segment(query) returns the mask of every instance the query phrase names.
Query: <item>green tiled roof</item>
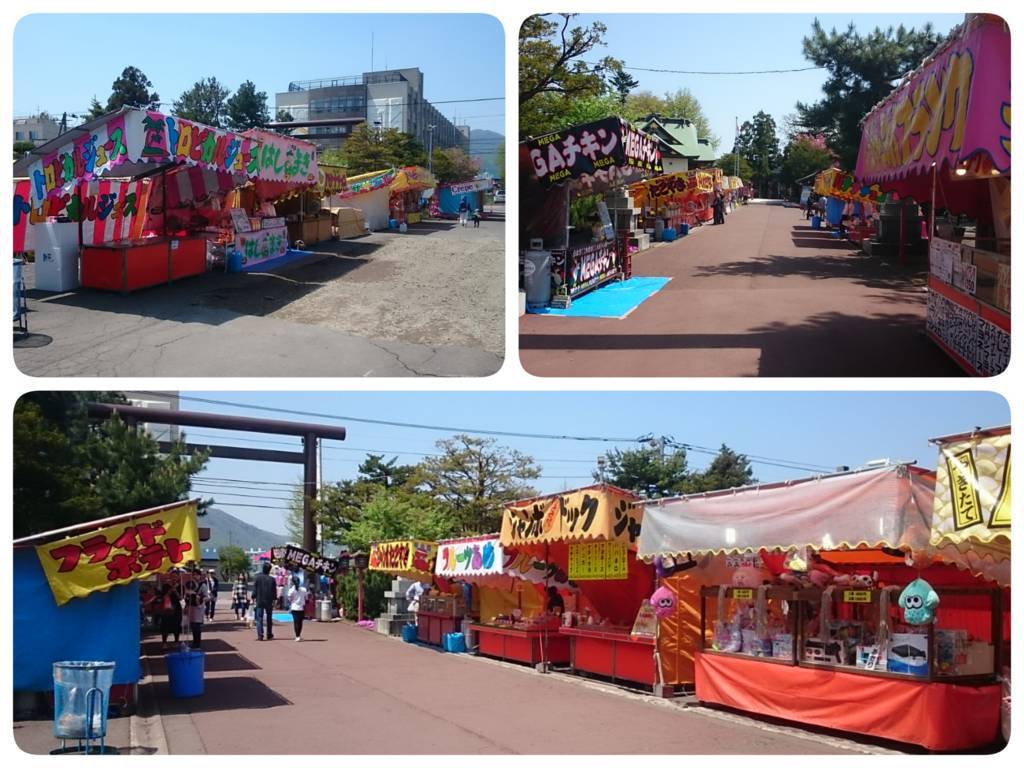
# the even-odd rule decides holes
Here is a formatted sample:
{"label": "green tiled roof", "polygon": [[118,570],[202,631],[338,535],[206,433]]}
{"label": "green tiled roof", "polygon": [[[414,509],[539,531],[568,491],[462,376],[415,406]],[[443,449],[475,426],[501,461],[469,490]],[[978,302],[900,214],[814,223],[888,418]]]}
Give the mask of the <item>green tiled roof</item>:
{"label": "green tiled roof", "polygon": [[645,132],[655,136],[665,145],[678,155],[700,161],[711,161],[715,159],[713,150],[707,140],[702,140],[698,138],[696,127],[688,120],[681,118],[669,118],[653,115],[641,122],[640,129]]}

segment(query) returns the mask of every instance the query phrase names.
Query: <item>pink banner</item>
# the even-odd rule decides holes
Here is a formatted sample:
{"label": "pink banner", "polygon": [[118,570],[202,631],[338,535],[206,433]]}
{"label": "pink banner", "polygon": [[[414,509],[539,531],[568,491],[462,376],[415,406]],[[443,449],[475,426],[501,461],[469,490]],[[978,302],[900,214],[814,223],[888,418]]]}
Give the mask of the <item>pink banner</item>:
{"label": "pink banner", "polygon": [[32,209],[31,202],[31,188],[29,179],[21,179],[14,182],[13,231],[13,250],[15,254],[31,249],[25,246],[28,233],[29,216]]}
{"label": "pink banner", "polygon": [[930,173],[933,163],[951,168],[973,160],[1000,173],[1008,173],[1010,169],[1010,34],[1005,22],[995,16],[973,16],[955,38],[939,51],[936,56],[916,72],[865,118],[855,176],[867,184],[901,179],[913,174]]}

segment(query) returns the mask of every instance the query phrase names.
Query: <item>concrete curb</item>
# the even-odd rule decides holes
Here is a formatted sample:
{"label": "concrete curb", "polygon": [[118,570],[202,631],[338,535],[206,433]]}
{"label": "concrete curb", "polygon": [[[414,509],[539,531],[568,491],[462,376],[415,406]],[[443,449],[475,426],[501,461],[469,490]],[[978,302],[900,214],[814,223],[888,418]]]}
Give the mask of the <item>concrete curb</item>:
{"label": "concrete curb", "polygon": [[136,711],[130,718],[130,746],[133,750],[154,750],[148,754],[170,755],[166,734],[154,688],[155,682],[150,669],[148,659],[143,658],[142,662],[143,676],[139,683],[138,691],[139,701]]}

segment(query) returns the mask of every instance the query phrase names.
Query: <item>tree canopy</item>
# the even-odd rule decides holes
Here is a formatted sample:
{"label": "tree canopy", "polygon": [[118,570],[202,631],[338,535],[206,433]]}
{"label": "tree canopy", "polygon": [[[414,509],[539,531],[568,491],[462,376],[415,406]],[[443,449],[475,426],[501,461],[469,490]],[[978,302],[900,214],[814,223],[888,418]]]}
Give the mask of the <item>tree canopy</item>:
{"label": "tree canopy", "polygon": [[479,162],[468,155],[459,147],[452,147],[448,148],[434,148],[432,155],[432,172],[439,183],[448,183],[466,181],[474,178],[480,170]]}
{"label": "tree canopy", "polygon": [[426,153],[422,145],[413,135],[400,132],[396,129],[377,131],[372,129],[364,123],[355,129],[346,140],[339,156],[340,161],[346,168],[349,175],[354,175],[396,167],[412,165],[426,166]]}
{"label": "tree canopy", "polygon": [[783,150],[781,170],[781,181],[786,185],[791,185],[811,174],[831,167],[833,160],[833,154],[827,147],[824,137],[820,135],[797,134]]}
{"label": "tree canopy", "polygon": [[932,52],[942,39],[928,23],[919,29],[900,27],[877,28],[866,34],[859,33],[853,23],[841,32],[834,28],[827,31],[816,18],[808,36],[803,39],[803,54],[808,61],[827,70],[828,78],[823,87],[824,98],[812,103],[797,102],[797,121],[801,130],[823,134],[829,146],[845,169],[852,170],[856,163],[861,135],[860,122],[872,107],[888,95],[902,76],[918,66],[925,57]]}
{"label": "tree canopy", "polygon": [[734,153],[727,153],[716,159],[714,165],[722,169],[724,174],[728,176],[737,175],[748,184],[751,181],[753,170],[749,163],[745,158]]}
{"label": "tree canopy", "polygon": [[175,115],[214,127],[222,127],[226,110],[225,101],[231,91],[220,84],[216,77],[211,77],[199,80],[173,103],[173,110]]}
{"label": "tree canopy", "polygon": [[682,447],[663,447],[659,444],[624,450],[615,449],[605,454],[605,467],[593,471],[594,480],[604,479],[611,484],[646,496],[659,497],[702,492],[746,485],[755,481],[750,463],[746,456],[736,453],[723,444],[719,452],[704,471],[690,470],[686,450]]}
{"label": "tree canopy", "polygon": [[607,83],[610,89],[616,93],[620,104],[624,105],[630,92],[639,85],[639,81],[633,77],[623,69],[618,69],[613,71],[608,79]]}
{"label": "tree canopy", "polygon": [[[119,77],[114,80],[111,87],[112,91],[108,99],[104,112],[100,113],[113,112],[125,106],[158,109],[160,105],[160,97],[158,93],[150,90],[154,85],[141,70],[133,66],[129,66],[124,69]],[[91,110],[100,103],[94,99]]]}
{"label": "tree canopy", "polygon": [[742,124],[736,141],[736,150],[751,166],[751,181],[759,196],[766,196],[769,182],[777,168],[780,160],[780,153],[774,118],[762,110],[755,114],[752,119]]}
{"label": "tree canopy", "polygon": [[155,440],[143,430],[132,428],[116,417],[97,424],[89,420],[85,406],[90,400],[123,401],[117,394],[92,392],[32,392],[19,399],[15,406],[13,424],[14,535],[18,537],[187,499],[191,488],[191,478],[206,465],[206,455],[185,455],[180,444],[163,456]]}
{"label": "tree canopy", "polygon": [[673,92],[667,92],[662,96],[658,96],[650,91],[641,91],[632,93],[626,98],[620,115],[634,122],[651,114],[658,114],[665,117],[685,118],[694,124],[699,138],[707,138],[712,147],[716,148],[720,142],[718,137],[712,132],[710,123],[697,98],[687,88],[680,88]]}
{"label": "tree canopy", "polygon": [[252,81],[246,80],[226,102],[225,111],[226,125],[233,130],[242,131],[254,128],[265,128],[270,121],[270,115],[267,103],[267,94],[263,91],[257,91],[255,85]]}
{"label": "tree canopy", "polygon": [[222,579],[227,580],[234,580],[239,573],[249,573],[251,569],[251,559],[242,548],[234,545],[226,545],[218,548],[219,571]]}

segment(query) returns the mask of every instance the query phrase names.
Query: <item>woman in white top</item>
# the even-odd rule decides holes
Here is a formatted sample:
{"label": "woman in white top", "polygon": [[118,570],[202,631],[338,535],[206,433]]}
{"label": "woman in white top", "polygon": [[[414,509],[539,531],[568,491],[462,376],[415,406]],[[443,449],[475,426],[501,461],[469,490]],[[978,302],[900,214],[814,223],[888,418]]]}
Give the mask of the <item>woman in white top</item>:
{"label": "woman in white top", "polygon": [[209,590],[205,575],[199,573],[186,583],[186,598],[188,619],[193,639],[190,647],[194,650],[200,650],[201,644],[203,625],[206,614],[206,604],[209,598]]}
{"label": "woman in white top", "polygon": [[295,641],[300,641],[305,611],[305,605],[307,597],[307,591],[305,587],[301,586],[298,576],[293,576],[291,582],[291,586],[288,592],[288,596],[289,608],[292,616],[295,636]]}

